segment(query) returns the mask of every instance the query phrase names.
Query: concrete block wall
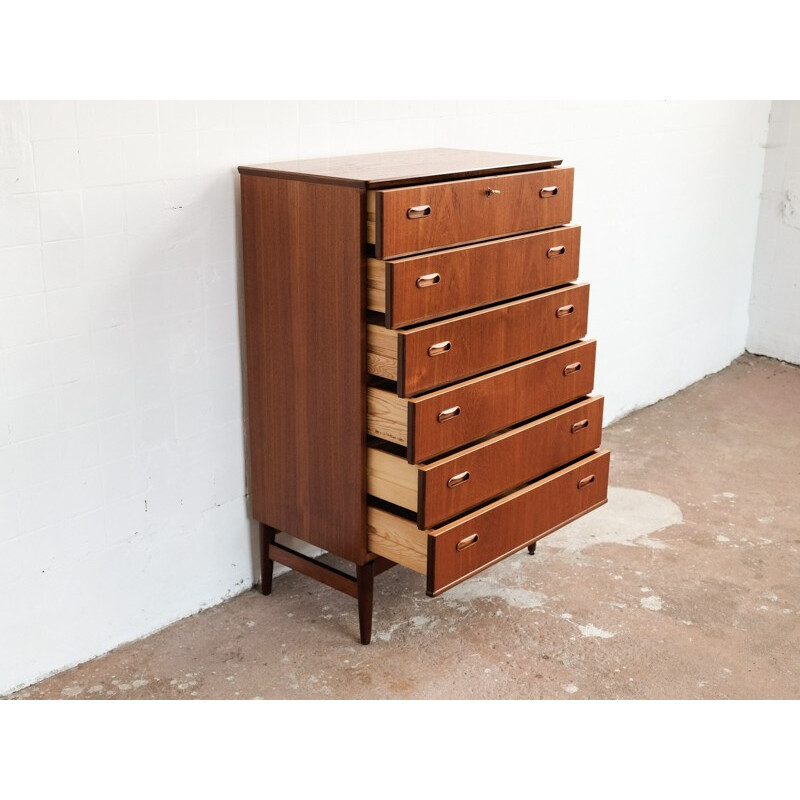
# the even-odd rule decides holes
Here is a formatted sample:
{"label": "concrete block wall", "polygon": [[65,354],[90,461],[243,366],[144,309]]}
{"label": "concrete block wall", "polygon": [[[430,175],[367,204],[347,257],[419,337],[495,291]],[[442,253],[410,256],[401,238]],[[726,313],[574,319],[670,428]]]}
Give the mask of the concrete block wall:
{"label": "concrete block wall", "polygon": [[236,165],[322,155],[440,146],[558,155],[577,168],[574,218],[584,226],[581,277],[592,282],[590,334],[599,340],[598,391],[606,394],[606,422],[659,399],[730,363],[744,349],[768,102],[695,103],[242,101],[228,102],[36,102],[0,103],[0,694],[141,636],[252,586],[255,575],[254,531],[247,515],[242,377],[240,257]]}
{"label": "concrete block wall", "polygon": [[755,254],[747,350],[800,364],[800,101],[774,101],[771,108]]}

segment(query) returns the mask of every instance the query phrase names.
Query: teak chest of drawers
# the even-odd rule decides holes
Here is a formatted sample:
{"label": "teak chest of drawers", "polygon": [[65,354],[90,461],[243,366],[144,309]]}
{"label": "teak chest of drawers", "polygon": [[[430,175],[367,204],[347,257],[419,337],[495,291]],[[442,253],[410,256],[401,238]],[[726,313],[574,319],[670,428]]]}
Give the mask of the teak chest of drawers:
{"label": "teak chest of drawers", "polygon": [[[361,643],[370,641],[374,576],[396,563],[426,575],[428,594],[434,596],[517,551],[606,502],[610,453],[600,450],[603,398],[592,393],[596,345],[587,335],[589,285],[577,282],[581,228],[572,224],[573,171],[558,159],[447,149],[434,149],[240,167],[244,264],[250,495],[253,517],[260,523],[262,592],[270,594],[275,560],[358,598]],[[355,576],[297,552],[275,540],[281,530],[355,564]]]}

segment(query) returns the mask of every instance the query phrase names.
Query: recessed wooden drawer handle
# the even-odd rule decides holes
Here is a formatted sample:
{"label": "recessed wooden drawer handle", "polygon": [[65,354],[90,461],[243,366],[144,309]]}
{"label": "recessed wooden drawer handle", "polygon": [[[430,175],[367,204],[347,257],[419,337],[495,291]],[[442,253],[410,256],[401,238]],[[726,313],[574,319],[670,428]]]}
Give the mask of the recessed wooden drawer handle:
{"label": "recessed wooden drawer handle", "polygon": [[407,219],[413,219],[421,218],[431,214],[431,208],[429,205],[413,206],[407,210]]}
{"label": "recessed wooden drawer handle", "polygon": [[566,247],[563,245],[559,246],[556,246],[549,248],[546,254],[548,258],[554,258],[562,256],[566,253]]}
{"label": "recessed wooden drawer handle", "polygon": [[567,376],[575,373],[580,371],[582,365],[581,362],[575,362],[564,367],[563,371],[563,375]]}
{"label": "recessed wooden drawer handle", "polygon": [[449,408],[442,411],[438,414],[437,419],[439,423],[443,423],[460,415],[461,411],[460,406],[456,406]]}
{"label": "recessed wooden drawer handle", "polygon": [[478,542],[479,536],[477,533],[463,539],[456,544],[457,551],[461,551]]}
{"label": "recessed wooden drawer handle", "polygon": [[419,288],[429,287],[439,283],[441,279],[440,273],[432,273],[418,277],[416,281],[416,286]]}
{"label": "recessed wooden drawer handle", "polygon": [[436,356],[448,352],[451,348],[451,341],[443,341],[430,346],[427,351],[429,356]]}
{"label": "recessed wooden drawer handle", "polygon": [[573,305],[568,305],[560,307],[556,311],[556,317],[561,318],[567,316],[573,313],[575,309]]}
{"label": "recessed wooden drawer handle", "polygon": [[573,434],[588,427],[589,425],[589,419],[583,419],[573,424],[570,429]]}
{"label": "recessed wooden drawer handle", "polygon": [[593,474],[583,478],[579,481],[577,485],[578,489],[581,489],[588,485],[589,485],[595,481],[595,475]]}
{"label": "recessed wooden drawer handle", "polygon": [[556,196],[558,192],[558,186],[551,186],[549,187],[543,187],[539,193],[541,198]]}
{"label": "recessed wooden drawer handle", "polygon": [[471,474],[467,471],[457,474],[452,477],[447,481],[447,485],[449,488],[453,488],[469,480]]}

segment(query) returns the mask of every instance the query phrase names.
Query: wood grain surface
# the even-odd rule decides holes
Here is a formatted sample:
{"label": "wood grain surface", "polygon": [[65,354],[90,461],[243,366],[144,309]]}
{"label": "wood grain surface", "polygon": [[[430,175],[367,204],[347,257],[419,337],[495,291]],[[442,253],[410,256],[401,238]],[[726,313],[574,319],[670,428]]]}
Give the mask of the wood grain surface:
{"label": "wood grain surface", "polygon": [[[403,397],[412,396],[581,339],[587,333],[589,296],[589,284],[575,284],[433,323],[397,332],[398,360],[397,374],[398,394]],[[448,343],[449,349],[437,355],[431,355],[431,348],[442,342]],[[382,335],[394,333],[383,328]]]}
{"label": "wood grain surface", "polygon": [[[418,525],[423,529],[433,527],[466,511],[593,451],[601,445],[603,398],[597,397],[583,401],[487,440],[451,456],[419,468]],[[454,475],[469,473],[469,479],[451,488],[447,483]]]}
{"label": "wood grain surface", "polygon": [[412,521],[380,508],[370,507],[368,511],[368,544],[371,551],[427,576],[427,593],[432,596],[438,595],[469,577],[607,502],[608,478],[610,455],[608,451],[600,451],[528,485],[440,528],[421,531]]}
{"label": "wood grain surface", "polygon": [[372,436],[407,447],[408,415],[408,401],[397,396],[396,392],[370,386],[367,390],[367,433]]}
{"label": "wood grain surface", "polygon": [[409,464],[406,459],[378,447],[367,447],[367,488],[368,494],[385,500],[393,504],[416,512],[418,507],[418,468],[414,465]]}
{"label": "wood grain surface", "polygon": [[[570,402],[589,394],[593,389],[596,346],[595,340],[587,340],[420,397],[408,400],[408,458],[411,463],[423,462]],[[440,413],[456,406],[461,412],[445,422],[439,422]],[[563,374],[570,364],[580,364],[581,368],[570,374]]]}
{"label": "wood grain surface", "polygon": [[347,185],[366,189],[422,183],[443,179],[456,179],[491,174],[497,174],[550,167],[561,163],[561,159],[547,156],[525,155],[446,148],[431,148],[409,151],[397,151],[301,160],[239,167],[239,173]]}
{"label": "wood grain surface", "polygon": [[410,465],[405,458],[377,447],[368,447],[368,494],[417,513],[418,528],[425,529],[439,525],[597,449],[601,444],[603,397],[599,396],[581,401],[527,424],[514,428],[457,453],[421,466]]}
{"label": "wood grain surface", "polygon": [[[492,564],[603,504],[607,501],[609,462],[609,451],[602,451],[528,486],[442,528],[429,532],[427,594],[435,596]],[[457,549],[457,543],[469,536],[477,537],[475,544],[462,550]],[[578,484],[591,478],[592,482],[580,488]]]}
{"label": "wood grain surface", "polygon": [[244,262],[246,355],[250,469],[249,480],[253,516],[259,521],[359,564],[366,561],[365,351],[363,318],[365,313],[364,194],[355,188],[244,175],[241,179]]}
{"label": "wood grain surface", "polygon": [[[565,226],[556,229],[444,250],[430,254],[385,262],[375,259],[368,259],[369,290],[368,307],[386,313],[386,326],[393,328],[401,328],[424,321],[528,294],[575,281],[579,274],[580,226]],[[422,276],[437,275],[436,283],[421,281]]]}
{"label": "wood grain surface", "polygon": [[398,348],[397,333],[380,325],[374,324],[366,324],[367,370],[370,374],[396,381],[398,373]]}
{"label": "wood grain surface", "polygon": [[[537,171],[376,191],[375,232],[376,257],[384,260],[398,256],[566,224],[571,221],[574,172],[573,168],[557,168]],[[431,214],[418,218],[408,218],[409,208],[429,205]],[[541,196],[546,187],[558,187],[555,196]]]}

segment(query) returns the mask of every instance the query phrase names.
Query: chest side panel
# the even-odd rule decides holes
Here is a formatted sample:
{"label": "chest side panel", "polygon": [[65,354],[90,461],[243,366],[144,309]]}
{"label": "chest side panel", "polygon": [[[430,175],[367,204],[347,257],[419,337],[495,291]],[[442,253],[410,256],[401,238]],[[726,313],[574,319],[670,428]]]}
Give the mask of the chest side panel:
{"label": "chest side panel", "polygon": [[365,495],[365,358],[363,317],[365,305],[364,193],[357,188],[258,176],[241,175],[244,264],[246,363],[249,443],[249,485],[253,516],[262,522],[359,564],[366,559]]}

